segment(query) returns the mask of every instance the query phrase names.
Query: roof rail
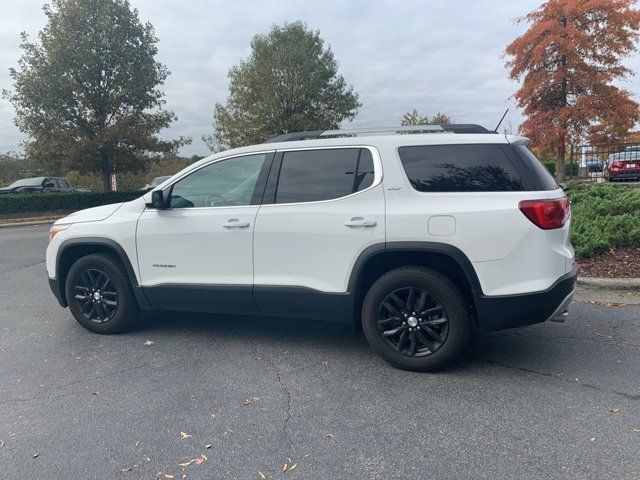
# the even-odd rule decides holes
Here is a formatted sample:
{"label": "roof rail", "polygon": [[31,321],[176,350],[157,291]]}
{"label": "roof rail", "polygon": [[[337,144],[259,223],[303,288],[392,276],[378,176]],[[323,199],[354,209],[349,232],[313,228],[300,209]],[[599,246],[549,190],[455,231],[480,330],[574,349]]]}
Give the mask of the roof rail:
{"label": "roof rail", "polygon": [[395,134],[426,133],[454,133],[461,134],[472,133],[481,134],[494,133],[479,125],[473,124],[443,124],[441,125],[423,125],[392,127],[386,127],[355,129],[337,130],[322,130],[298,132],[287,133],[279,135],[268,140],[264,143],[271,143],[334,137],[363,136],[372,135]]}

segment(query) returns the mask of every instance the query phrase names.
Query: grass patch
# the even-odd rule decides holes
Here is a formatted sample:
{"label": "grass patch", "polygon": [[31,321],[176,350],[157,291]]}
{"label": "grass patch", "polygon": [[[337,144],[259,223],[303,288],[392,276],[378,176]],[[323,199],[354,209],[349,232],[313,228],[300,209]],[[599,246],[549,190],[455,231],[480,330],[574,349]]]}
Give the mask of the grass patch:
{"label": "grass patch", "polygon": [[606,252],[612,247],[640,246],[640,191],[629,187],[604,184],[593,184],[587,185],[575,183],[571,183],[566,193],[572,202],[572,242],[579,257],[588,258],[595,254]]}

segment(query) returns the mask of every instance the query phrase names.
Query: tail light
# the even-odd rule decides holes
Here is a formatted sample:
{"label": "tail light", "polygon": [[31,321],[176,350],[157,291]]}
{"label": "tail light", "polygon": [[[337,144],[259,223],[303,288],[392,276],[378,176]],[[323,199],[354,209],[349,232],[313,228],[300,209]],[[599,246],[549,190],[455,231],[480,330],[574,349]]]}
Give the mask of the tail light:
{"label": "tail light", "polygon": [[622,168],[623,167],[623,163],[620,161],[615,161],[611,163],[611,168],[616,169]]}
{"label": "tail light", "polygon": [[543,230],[547,230],[561,228],[565,223],[570,213],[570,201],[566,198],[558,198],[556,199],[524,200],[519,202],[519,208],[522,212],[530,221]]}

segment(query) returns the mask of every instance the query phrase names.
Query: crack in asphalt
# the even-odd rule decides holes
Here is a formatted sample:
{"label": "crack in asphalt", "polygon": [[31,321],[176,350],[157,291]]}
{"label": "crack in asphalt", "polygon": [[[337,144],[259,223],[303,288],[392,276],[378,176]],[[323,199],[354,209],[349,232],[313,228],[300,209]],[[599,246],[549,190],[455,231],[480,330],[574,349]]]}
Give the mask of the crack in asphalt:
{"label": "crack in asphalt", "polygon": [[601,392],[614,394],[626,398],[626,399],[635,401],[640,400],[640,394],[633,394],[616,390],[603,388],[595,385],[582,382],[578,382],[546,372],[542,372],[529,368],[510,365],[495,361],[480,358],[476,358],[476,360],[501,367],[520,371],[541,376],[555,379],[567,383],[580,386]]}
{"label": "crack in asphalt", "polygon": [[[291,454],[293,450],[293,441],[289,432],[289,424],[292,417],[291,409],[292,401],[292,395],[282,377],[282,373],[274,363],[271,356],[263,356],[272,369],[277,380],[281,391],[285,394],[285,406],[284,410],[285,416],[282,428],[283,433],[288,442],[288,454]],[[253,349],[257,355],[261,355],[256,344]]]}
{"label": "crack in asphalt", "polygon": [[[84,391],[76,391],[58,395],[43,395],[42,393],[50,392],[86,382],[95,381],[135,370],[149,367],[153,367],[153,365],[149,363],[140,365],[114,371],[103,374],[85,378],[75,381],[51,386],[43,390],[37,395],[25,398],[18,398],[8,399],[0,401],[0,405],[18,402],[25,402],[44,399],[53,399],[76,394],[83,393]],[[176,357],[156,367],[161,369],[171,364],[179,357]]]}
{"label": "crack in asphalt", "polygon": [[9,274],[15,273],[26,269],[46,263],[46,259],[36,263],[24,266],[14,269],[9,269],[0,271],[0,278],[1,278]]}

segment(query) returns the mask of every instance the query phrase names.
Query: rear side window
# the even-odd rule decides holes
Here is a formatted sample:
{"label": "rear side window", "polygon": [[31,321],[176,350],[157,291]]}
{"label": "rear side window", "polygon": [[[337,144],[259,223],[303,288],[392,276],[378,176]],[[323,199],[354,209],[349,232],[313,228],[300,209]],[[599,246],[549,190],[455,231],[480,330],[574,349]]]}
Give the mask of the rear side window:
{"label": "rear side window", "polygon": [[293,203],[310,202],[334,199],[365,189],[372,185],[374,176],[373,159],[368,149],[348,148],[350,149],[326,149],[295,151],[284,152],[280,169],[275,198],[275,203]]}
{"label": "rear side window", "polygon": [[512,145],[515,151],[523,162],[530,168],[537,184],[536,190],[555,190],[559,188],[553,177],[540,161],[537,158],[525,145]]}
{"label": "rear side window", "polygon": [[492,191],[521,191],[525,189],[522,177],[500,146],[493,144],[467,144],[465,145],[445,145],[411,146],[399,148],[399,155],[405,171],[413,188],[421,192],[469,192]]}

